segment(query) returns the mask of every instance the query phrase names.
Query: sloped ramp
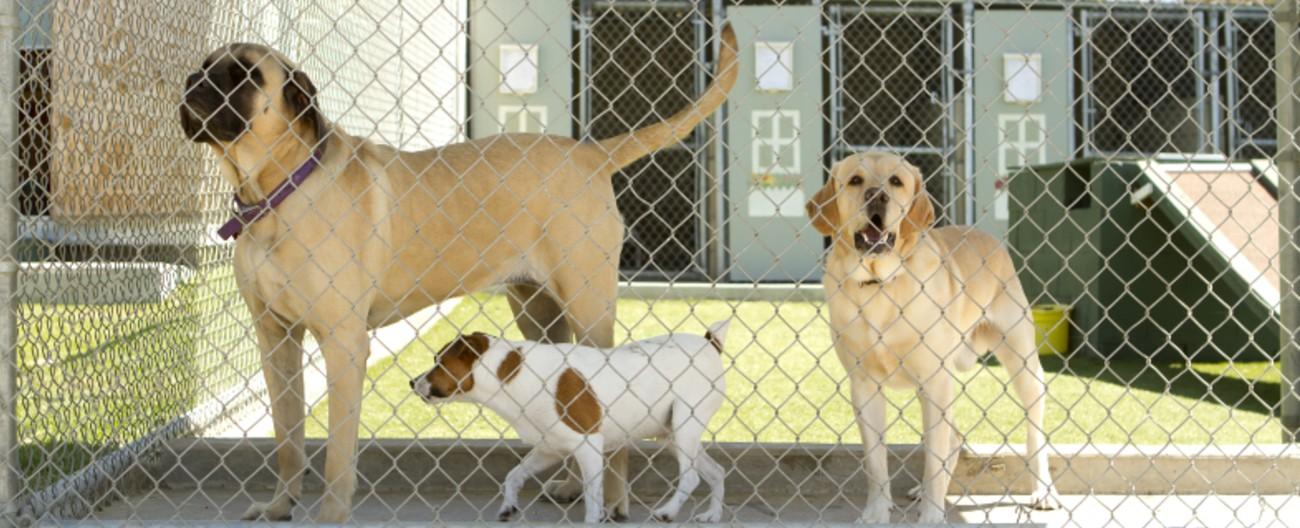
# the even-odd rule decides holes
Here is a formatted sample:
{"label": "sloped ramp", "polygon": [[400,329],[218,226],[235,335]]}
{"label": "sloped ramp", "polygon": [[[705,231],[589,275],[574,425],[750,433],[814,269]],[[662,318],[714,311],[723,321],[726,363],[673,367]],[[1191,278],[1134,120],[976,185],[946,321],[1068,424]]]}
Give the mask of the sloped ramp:
{"label": "sloped ramp", "polygon": [[1155,211],[1164,216],[1193,246],[1206,248],[1201,255],[1238,280],[1242,295],[1248,295],[1276,314],[1279,310],[1280,291],[1279,244],[1279,225],[1275,177],[1270,176],[1270,167],[1245,163],[1147,160],[1143,162],[1141,176],[1131,194],[1133,204],[1150,204]]}

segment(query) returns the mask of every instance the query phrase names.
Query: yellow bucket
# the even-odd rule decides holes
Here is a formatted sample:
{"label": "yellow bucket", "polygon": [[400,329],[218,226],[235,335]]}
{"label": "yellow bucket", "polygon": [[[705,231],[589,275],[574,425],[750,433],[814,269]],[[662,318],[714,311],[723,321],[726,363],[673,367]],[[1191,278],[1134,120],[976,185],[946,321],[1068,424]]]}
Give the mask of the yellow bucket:
{"label": "yellow bucket", "polygon": [[1037,305],[1032,308],[1032,317],[1035,328],[1035,339],[1039,355],[1066,355],[1069,349],[1069,307],[1064,305]]}

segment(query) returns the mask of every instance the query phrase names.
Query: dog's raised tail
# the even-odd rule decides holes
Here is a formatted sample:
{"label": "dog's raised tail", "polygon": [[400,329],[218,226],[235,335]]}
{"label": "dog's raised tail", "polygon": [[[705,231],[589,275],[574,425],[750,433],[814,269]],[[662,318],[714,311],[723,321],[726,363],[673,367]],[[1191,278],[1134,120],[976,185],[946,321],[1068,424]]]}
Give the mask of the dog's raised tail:
{"label": "dog's raised tail", "polygon": [[721,32],[722,43],[715,69],[713,81],[702,95],[695,102],[664,121],[625,134],[602,140],[598,144],[607,154],[611,162],[608,173],[612,173],[651,153],[676,143],[686,138],[696,126],[722,105],[738,77],[739,69],[737,54],[738,46],[733,28],[728,23]]}
{"label": "dog's raised tail", "polygon": [[723,353],[726,336],[731,321],[730,318],[711,324],[704,335],[705,338],[719,354]]}

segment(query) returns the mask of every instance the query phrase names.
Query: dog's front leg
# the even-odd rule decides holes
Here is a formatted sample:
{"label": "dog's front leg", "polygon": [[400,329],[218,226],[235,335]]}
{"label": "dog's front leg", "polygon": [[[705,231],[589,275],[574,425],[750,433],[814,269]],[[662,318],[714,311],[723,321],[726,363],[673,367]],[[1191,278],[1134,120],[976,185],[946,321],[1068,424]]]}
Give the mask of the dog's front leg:
{"label": "dog's front leg", "polygon": [[616,450],[609,455],[604,484],[604,496],[608,512],[609,520],[616,522],[622,522],[627,520],[629,508],[628,471],[629,448],[625,447]]}
{"label": "dog's front leg", "polygon": [[[628,448],[621,448],[609,454],[604,481],[604,496],[611,521],[621,522],[627,519],[629,508],[629,494],[627,480],[627,469],[629,454]],[[551,480],[544,484],[543,495],[556,504],[567,504],[575,501],[583,495],[583,483],[580,475],[575,474],[569,463]]]}
{"label": "dog's front leg", "polygon": [[940,372],[925,381],[920,391],[922,401],[924,458],[923,493],[920,499],[920,512],[919,522],[923,524],[940,524],[946,521],[946,505],[945,500],[951,477],[956,468],[960,446],[954,440],[953,405],[954,401],[953,380],[947,373]]}
{"label": "dog's front leg", "polygon": [[538,473],[554,465],[562,460],[562,456],[551,451],[540,448],[534,448],[524,458],[519,465],[512,469],[508,474],[503,485],[503,503],[498,513],[498,521],[509,521],[518,511],[518,494],[524,483]]}
{"label": "dog's front leg", "polygon": [[356,485],[356,451],[365,371],[368,354],[368,337],[364,321],[356,318],[316,333],[325,359],[329,398],[328,411],[329,429],[326,447],[325,480],[325,491],[317,521],[339,523],[348,521]]}
{"label": "dog's front leg", "polygon": [[850,378],[851,392],[855,416],[861,436],[865,455],[865,468],[868,484],[868,502],[862,518],[865,523],[888,523],[893,503],[887,465],[887,447],[885,441],[886,397],[879,383],[863,375],[855,375]]}
{"label": "dog's front leg", "polygon": [[301,495],[303,475],[306,467],[304,417],[305,409],[302,355],[303,328],[299,327],[286,327],[273,315],[265,312],[265,306],[250,306],[257,318],[255,326],[259,347],[262,352],[261,362],[270,402],[276,440],[276,457],[278,464],[278,480],[275,493],[270,501],[254,503],[243,515],[243,520],[287,521],[292,519],[292,510]]}
{"label": "dog's front leg", "polygon": [[585,510],[584,523],[600,523],[603,519],[604,503],[603,499],[604,455],[603,437],[597,434],[582,437],[578,446],[574,449],[573,454],[579,468],[583,482],[583,497]]}

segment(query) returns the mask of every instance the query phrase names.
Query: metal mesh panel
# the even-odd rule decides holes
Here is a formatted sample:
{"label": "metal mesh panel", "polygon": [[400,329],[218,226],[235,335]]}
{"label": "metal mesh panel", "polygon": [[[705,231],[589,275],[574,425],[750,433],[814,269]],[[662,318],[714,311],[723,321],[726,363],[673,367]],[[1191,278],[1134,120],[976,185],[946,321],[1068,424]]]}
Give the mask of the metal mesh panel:
{"label": "metal mesh panel", "polygon": [[843,140],[854,145],[917,145],[941,147],[947,110],[944,99],[944,77],[947,57],[943,46],[946,16],[898,10],[864,10],[855,12],[841,22],[840,58],[843,93],[842,114]]}
{"label": "metal mesh panel", "polygon": [[1228,81],[1227,106],[1231,111],[1229,130],[1234,142],[1229,149],[1233,157],[1256,158],[1271,156],[1277,152],[1277,124],[1274,117],[1274,104],[1276,100],[1277,80],[1271,65],[1272,54],[1268,53],[1276,36],[1275,27],[1267,17],[1257,13],[1233,13],[1229,18],[1227,29],[1230,47],[1226,58],[1232,74]]}
{"label": "metal mesh panel", "polygon": [[920,160],[930,192],[946,210],[956,192],[951,166],[951,128],[956,106],[952,97],[951,61],[957,60],[951,47],[953,22],[949,14],[932,6],[916,6],[911,8],[835,5],[830,12],[835,21],[833,65],[832,114],[836,120],[832,130],[836,144],[843,144],[840,154],[871,148],[899,151],[912,154],[914,163]]}
{"label": "metal mesh panel", "polygon": [[713,1],[415,0],[0,0],[0,188],[9,198],[0,215],[0,350],[0,526],[80,521],[163,526],[253,520],[426,524],[667,520],[781,525],[896,522],[1100,526],[1286,526],[1299,514],[1300,458],[1295,452],[1296,296],[1296,127],[1300,38],[1288,9],[1238,2],[1171,4]]}
{"label": "metal mesh panel", "polygon": [[[586,7],[589,56],[583,76],[587,84],[582,95],[588,121],[584,127],[585,133],[599,140],[653,123],[688,105],[700,90],[700,64],[697,52],[703,13],[686,3],[665,3],[652,10],[639,5],[629,9],[598,5]],[[620,208],[628,224],[629,236],[622,255],[622,268],[628,276],[700,276],[701,187],[703,176],[697,131],[680,147],[651,157],[621,172],[614,182]]]}
{"label": "metal mesh panel", "polygon": [[1162,152],[1201,152],[1211,145],[1211,128],[1207,119],[1212,99],[1207,98],[1209,74],[1203,49],[1206,36],[1201,12],[1179,10],[1147,12],[1123,10],[1106,12],[1084,11],[1084,19],[1097,22],[1088,26],[1085,58],[1089,125],[1085,133],[1091,148],[1103,152],[1155,153]]}

